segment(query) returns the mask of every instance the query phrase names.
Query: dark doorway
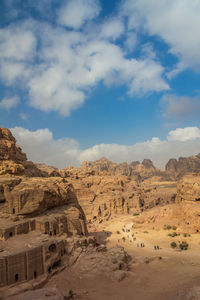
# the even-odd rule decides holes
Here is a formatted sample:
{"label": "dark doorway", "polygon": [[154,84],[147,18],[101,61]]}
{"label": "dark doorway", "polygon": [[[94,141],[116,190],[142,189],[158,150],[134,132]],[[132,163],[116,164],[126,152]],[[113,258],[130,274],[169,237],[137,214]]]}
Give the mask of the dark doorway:
{"label": "dark doorway", "polygon": [[19,278],[19,275],[17,274],[15,274],[15,282],[17,282]]}
{"label": "dark doorway", "polygon": [[13,208],[13,214],[15,214],[15,208]]}
{"label": "dark doorway", "polygon": [[56,244],[51,244],[49,247],[49,251],[52,252],[56,252]]}
{"label": "dark doorway", "polygon": [[34,274],[34,278],[38,277],[37,276],[37,272],[35,270]]}
{"label": "dark doorway", "polygon": [[61,265],[61,260],[59,260],[55,262],[54,263],[52,267],[52,269],[55,269]]}

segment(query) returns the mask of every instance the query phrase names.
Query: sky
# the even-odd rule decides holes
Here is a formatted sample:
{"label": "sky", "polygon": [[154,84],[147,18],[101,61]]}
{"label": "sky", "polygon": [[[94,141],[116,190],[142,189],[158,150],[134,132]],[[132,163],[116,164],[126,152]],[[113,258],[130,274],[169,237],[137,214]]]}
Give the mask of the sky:
{"label": "sky", "polygon": [[200,149],[200,0],[64,0],[0,0],[0,126],[10,128],[18,143],[30,160],[63,168],[69,165],[78,166],[85,160],[95,160],[104,156],[115,162],[130,162],[147,158],[152,159],[156,167],[163,168],[169,159],[198,154]]}

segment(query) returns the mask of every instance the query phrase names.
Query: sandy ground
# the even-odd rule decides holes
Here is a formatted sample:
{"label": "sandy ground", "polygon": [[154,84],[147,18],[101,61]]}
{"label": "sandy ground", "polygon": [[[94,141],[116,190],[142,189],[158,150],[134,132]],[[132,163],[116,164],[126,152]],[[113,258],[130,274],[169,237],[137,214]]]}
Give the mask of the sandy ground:
{"label": "sandy ground", "polygon": [[[105,300],[109,299],[118,300],[128,299],[141,300],[184,300],[188,290],[192,287],[200,285],[200,233],[194,234],[189,237],[185,238],[181,235],[173,238],[167,236],[170,231],[162,230],[158,231],[154,230],[133,229],[132,226],[134,221],[133,217],[122,216],[115,218],[108,222],[96,226],[96,228],[91,228],[99,241],[103,242],[108,231],[108,236],[106,239],[107,246],[111,247],[117,244],[122,245],[125,249],[133,258],[130,268],[130,272],[127,278],[120,282],[115,282],[103,275],[96,277],[81,276],[73,271],[67,269],[53,277],[47,284],[47,286],[54,286],[61,290],[72,289],[79,295],[78,299],[91,300]],[[186,251],[180,251],[174,250],[169,246],[172,241],[178,242],[185,240],[189,243],[189,249]],[[149,257],[149,264],[144,263],[145,257]],[[123,232],[124,224],[130,232]],[[160,249],[155,251],[154,245],[158,245]],[[139,246],[144,242],[144,247]],[[125,241],[121,240],[125,236]]]}

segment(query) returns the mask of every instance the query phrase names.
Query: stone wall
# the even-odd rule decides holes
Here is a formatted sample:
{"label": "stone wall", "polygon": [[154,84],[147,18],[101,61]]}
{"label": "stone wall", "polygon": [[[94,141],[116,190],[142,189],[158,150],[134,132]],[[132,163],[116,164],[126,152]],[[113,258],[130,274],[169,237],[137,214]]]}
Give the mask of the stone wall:
{"label": "stone wall", "polygon": [[28,221],[24,221],[19,223],[13,224],[12,222],[12,225],[4,227],[5,228],[0,228],[0,240],[6,240],[16,235],[22,234],[26,234],[31,231],[35,230],[35,220],[30,220]]}
{"label": "stone wall", "polygon": [[44,273],[43,253],[43,247],[41,246],[39,247],[38,247],[26,252],[27,264],[27,280],[30,280],[35,278]]}
{"label": "stone wall", "polygon": [[61,258],[66,252],[65,248],[65,244],[63,240],[59,241],[54,240],[46,243],[44,245],[35,247],[29,250],[14,254],[4,256],[0,258],[0,288],[7,285],[11,285],[34,279],[43,274],[52,271],[52,269],[58,266],[58,262],[61,262]]}

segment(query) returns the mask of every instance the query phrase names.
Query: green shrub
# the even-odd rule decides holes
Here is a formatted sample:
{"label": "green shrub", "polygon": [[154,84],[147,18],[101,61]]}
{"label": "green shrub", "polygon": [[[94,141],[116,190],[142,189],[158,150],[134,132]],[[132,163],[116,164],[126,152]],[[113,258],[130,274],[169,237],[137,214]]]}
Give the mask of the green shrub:
{"label": "green shrub", "polygon": [[191,237],[191,235],[187,233],[184,233],[183,236],[186,237]]}
{"label": "green shrub", "polygon": [[133,213],[133,216],[138,216],[139,214],[140,213],[135,213],[137,212]]}
{"label": "green shrub", "polygon": [[165,224],[163,228],[165,230],[170,230],[172,228],[171,225],[167,224]]}
{"label": "green shrub", "polygon": [[179,248],[182,250],[188,250],[189,245],[186,241],[182,241],[179,245]]}
{"label": "green shrub", "polygon": [[170,246],[172,247],[170,248],[174,248],[173,249],[177,247],[177,246],[176,242],[171,242]]}
{"label": "green shrub", "polygon": [[173,237],[179,236],[180,234],[175,233],[177,232],[171,232],[173,233],[169,233],[168,236]]}
{"label": "green shrub", "polygon": [[148,231],[144,231],[143,233],[148,234]]}
{"label": "green shrub", "polygon": [[176,226],[172,226],[172,229],[175,230],[178,228]]}
{"label": "green shrub", "polygon": [[117,231],[117,234],[120,234],[120,231]]}

